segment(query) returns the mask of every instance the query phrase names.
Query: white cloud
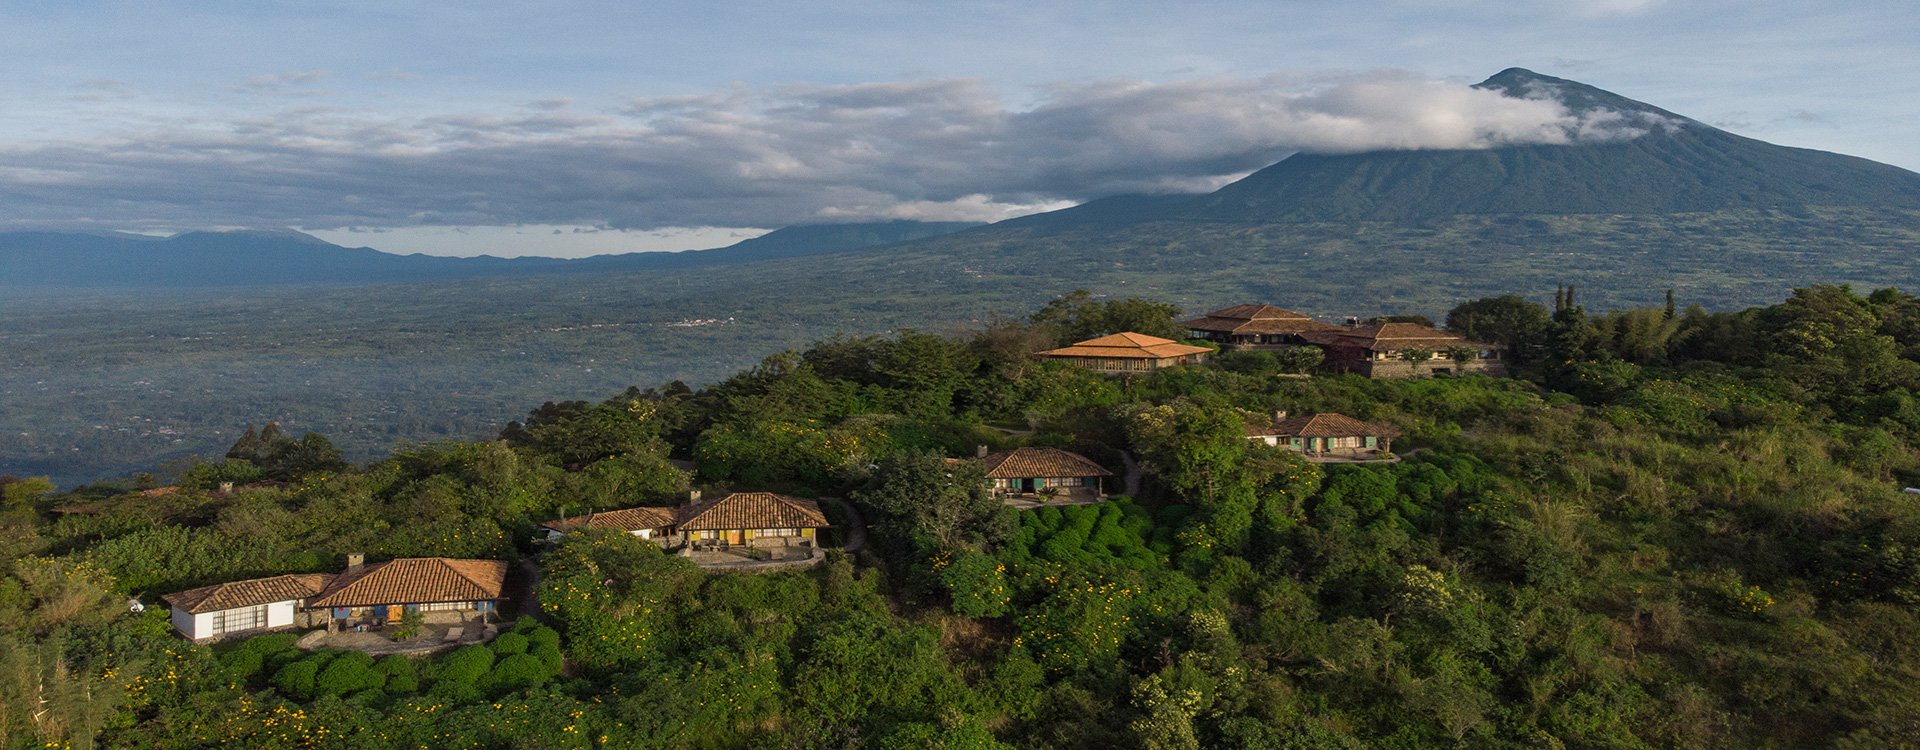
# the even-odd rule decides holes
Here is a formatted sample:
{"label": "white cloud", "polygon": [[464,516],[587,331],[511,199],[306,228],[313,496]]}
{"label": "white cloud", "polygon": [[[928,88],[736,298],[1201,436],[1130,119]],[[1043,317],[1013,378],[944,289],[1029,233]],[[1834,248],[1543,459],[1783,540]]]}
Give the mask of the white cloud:
{"label": "white cloud", "polygon": [[[1122,80],[1050,86],[1030,106],[1015,108],[978,80],[946,79],[829,86],[736,87],[707,94],[640,100],[603,115],[559,99],[497,113],[453,113],[404,120],[330,108],[305,108],[216,124],[185,120],[120,136],[0,146],[0,201],[12,209],[5,225],[379,227],[531,224],[641,229],[682,226],[765,227],[833,219],[902,218],[991,220],[1117,193],[1205,190],[1297,151],[1343,153],[1382,149],[1470,149],[1634,137],[1650,127],[1643,120],[1602,111],[1578,116],[1547,95],[1518,98],[1399,72],[1327,77],[1212,78],[1161,83]],[[308,85],[322,72],[273,76],[260,87]]]}

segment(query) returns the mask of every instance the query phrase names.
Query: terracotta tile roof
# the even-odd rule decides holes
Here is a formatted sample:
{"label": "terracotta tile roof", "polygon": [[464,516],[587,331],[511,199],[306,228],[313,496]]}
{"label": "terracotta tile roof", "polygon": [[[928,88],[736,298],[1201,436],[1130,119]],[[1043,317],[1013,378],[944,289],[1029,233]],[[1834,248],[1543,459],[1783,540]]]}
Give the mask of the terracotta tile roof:
{"label": "terracotta tile roof", "polygon": [[674,526],[676,519],[675,509],[656,507],[638,507],[594,513],[574,518],[547,521],[541,524],[542,527],[561,532],[567,532],[584,526],[598,528],[610,528],[630,532],[646,529],[660,529]]}
{"label": "terracotta tile roof", "polygon": [[1300,437],[1338,437],[1371,436],[1391,438],[1399,437],[1402,432],[1392,427],[1365,422],[1336,413],[1323,413],[1279,420],[1267,428],[1249,428],[1248,434],[1255,436]]}
{"label": "terracotta tile roof", "polygon": [[1195,354],[1211,353],[1210,348],[1181,344],[1171,340],[1137,333],[1125,332],[1078,342],[1067,347],[1039,352],[1036,356],[1055,357],[1091,357],[1137,359],[1162,359]]}
{"label": "terracotta tile roof", "polygon": [[315,573],[284,575],[266,578],[235,581],[197,588],[166,595],[161,598],[171,606],[193,614],[261,605],[276,602],[307,599],[321,592],[334,578],[333,574]]}
{"label": "terracotta tile roof", "polygon": [[503,561],[439,558],[403,558],[364,566],[338,575],[322,593],[308,601],[308,606],[314,608],[493,600],[502,598],[502,588],[508,565]]}
{"label": "terracotta tile roof", "polygon": [[688,505],[680,510],[679,528],[686,531],[787,528],[820,528],[831,526],[815,501],[765,492],[741,492],[708,501]]}
{"label": "terracotta tile roof", "polygon": [[1077,454],[1053,448],[1022,447],[1014,450],[994,453],[980,459],[985,465],[987,478],[1002,479],[1060,477],[1099,477],[1112,476],[1111,472],[1091,460]]}
{"label": "terracotta tile roof", "polygon": [[1227,308],[1209,313],[1203,317],[1187,321],[1182,324],[1192,330],[1223,333],[1256,334],[1276,334],[1299,333],[1305,331],[1339,329],[1336,325],[1317,321],[1303,314],[1263,304],[1250,304]]}
{"label": "terracotta tile roof", "polygon": [[1501,348],[1496,344],[1469,341],[1462,336],[1415,323],[1383,323],[1350,328],[1307,332],[1301,335],[1307,340],[1321,345],[1358,347],[1373,351],[1388,351],[1408,349],[1426,349],[1438,352],[1455,347],[1464,346],[1482,349]]}

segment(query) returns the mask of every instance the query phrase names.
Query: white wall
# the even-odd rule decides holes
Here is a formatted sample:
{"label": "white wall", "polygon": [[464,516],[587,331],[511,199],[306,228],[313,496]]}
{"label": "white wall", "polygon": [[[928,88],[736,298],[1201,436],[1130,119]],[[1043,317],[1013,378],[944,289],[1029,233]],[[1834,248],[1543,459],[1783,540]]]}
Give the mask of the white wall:
{"label": "white wall", "polygon": [[200,627],[210,626],[210,616],[204,614],[197,617],[180,608],[171,608],[170,613],[170,620],[174,628],[185,637],[189,639],[198,639]]}
{"label": "white wall", "polygon": [[[190,640],[197,640],[225,635],[214,630],[217,618],[221,611],[212,611],[189,615],[184,609],[174,608],[170,610],[170,621],[175,629]],[[268,603],[264,628],[280,628],[295,625],[296,600]]]}
{"label": "white wall", "polygon": [[275,602],[268,605],[266,626],[270,628],[285,627],[293,625],[295,612],[295,601],[290,601]]}

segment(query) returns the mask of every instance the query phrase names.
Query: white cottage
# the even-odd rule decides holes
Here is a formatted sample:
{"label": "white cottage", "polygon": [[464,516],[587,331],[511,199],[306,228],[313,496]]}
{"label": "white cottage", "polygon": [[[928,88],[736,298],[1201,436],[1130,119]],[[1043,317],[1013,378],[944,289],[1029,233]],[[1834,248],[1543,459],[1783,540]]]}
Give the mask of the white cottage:
{"label": "white cottage", "polygon": [[292,627],[299,623],[307,599],[325,589],[335,579],[332,574],[317,573],[288,575],[223,583],[170,594],[163,597],[170,607],[172,626],[185,637],[195,641],[213,640],[242,632]]}
{"label": "white cottage", "polygon": [[674,509],[657,507],[637,507],[625,509],[593,513],[575,518],[549,521],[540,524],[547,531],[548,539],[557,539],[569,532],[587,528],[613,528],[650,541],[670,535],[677,521]]}

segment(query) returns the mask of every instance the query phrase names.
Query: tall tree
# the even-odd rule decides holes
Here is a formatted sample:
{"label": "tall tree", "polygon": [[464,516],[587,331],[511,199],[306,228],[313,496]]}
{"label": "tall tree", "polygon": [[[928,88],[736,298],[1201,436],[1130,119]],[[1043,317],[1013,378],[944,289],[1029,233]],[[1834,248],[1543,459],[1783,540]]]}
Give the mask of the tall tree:
{"label": "tall tree", "polygon": [[1101,302],[1094,299],[1092,294],[1083,288],[1054,299],[1033,315],[1030,321],[1035,325],[1048,327],[1055,332],[1055,343],[1064,344],[1097,336],[1125,332],[1132,332],[1172,339],[1182,339],[1186,333],[1178,324],[1179,307],[1173,305],[1139,298],[1127,298]]}
{"label": "tall tree", "polygon": [[986,550],[1006,539],[1013,529],[1013,513],[988,491],[981,466],[972,462],[950,462],[935,452],[910,452],[882,460],[869,485],[853,493],[852,500],[871,513],[876,538],[917,539],[934,548],[948,550]]}
{"label": "tall tree", "polygon": [[1446,329],[1472,340],[1496,343],[1506,346],[1514,359],[1523,363],[1535,360],[1542,354],[1552,323],[1547,309],[1516,294],[1469,301],[1454,308],[1446,317]]}

